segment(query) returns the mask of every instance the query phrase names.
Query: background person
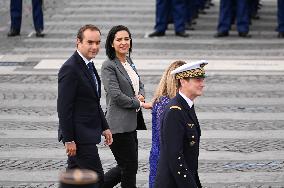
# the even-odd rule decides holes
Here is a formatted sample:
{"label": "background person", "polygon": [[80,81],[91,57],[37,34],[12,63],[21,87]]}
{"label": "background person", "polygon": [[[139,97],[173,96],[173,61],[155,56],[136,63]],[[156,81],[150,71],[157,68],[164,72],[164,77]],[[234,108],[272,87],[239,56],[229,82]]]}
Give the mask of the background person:
{"label": "background person", "polygon": [[278,25],[277,29],[278,33],[278,38],[284,38],[284,0],[278,0],[277,2],[278,10],[277,15],[278,21]]}
{"label": "background person", "polygon": [[[21,26],[22,16],[22,0],[11,0],[10,3],[10,7],[11,25],[10,30],[8,34],[8,37],[12,37],[20,35]],[[36,32],[36,37],[43,37],[46,35],[42,33],[44,28],[43,13],[42,7],[43,3],[43,1],[41,0],[32,0],[32,10],[34,27]]]}
{"label": "background person", "polygon": [[249,32],[250,13],[249,10],[249,1],[247,0],[220,0],[219,19],[218,21],[217,32],[214,37],[225,37],[229,36],[229,32],[234,21],[236,18],[237,31],[238,29],[238,34],[240,37],[247,38],[252,37],[248,34]]}
{"label": "background person", "polygon": [[189,35],[185,32],[186,16],[186,4],[184,0],[156,0],[156,16],[155,31],[147,36],[150,37],[158,37],[165,36],[165,31],[166,33],[169,17],[171,14],[175,29],[175,35],[179,37],[189,37]]}

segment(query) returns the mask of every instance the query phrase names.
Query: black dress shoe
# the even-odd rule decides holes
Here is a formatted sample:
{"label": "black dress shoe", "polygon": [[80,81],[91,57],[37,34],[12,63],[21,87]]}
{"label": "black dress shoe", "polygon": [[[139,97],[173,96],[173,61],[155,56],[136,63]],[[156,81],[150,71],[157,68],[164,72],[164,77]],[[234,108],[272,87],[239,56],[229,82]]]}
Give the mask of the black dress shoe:
{"label": "black dress shoe", "polygon": [[216,38],[225,37],[229,36],[229,32],[219,32],[215,34],[214,37]]}
{"label": "black dress shoe", "polygon": [[284,32],[279,32],[277,37],[280,38],[284,38]]}
{"label": "black dress shoe", "polygon": [[41,31],[43,30],[37,30],[36,33],[36,37],[44,37],[46,35]]}
{"label": "black dress shoe", "polygon": [[251,38],[251,35],[248,34],[248,32],[239,32],[239,37],[246,38]]}
{"label": "black dress shoe", "polygon": [[148,35],[148,37],[160,37],[165,36],[165,32],[161,32],[155,31],[154,32]]}
{"label": "black dress shoe", "polygon": [[253,15],[252,16],[251,18],[255,20],[259,20],[260,18],[260,17],[257,13]]}
{"label": "black dress shoe", "polygon": [[20,31],[14,29],[10,29],[10,30],[7,35],[9,37],[19,36],[20,35]]}
{"label": "black dress shoe", "polygon": [[192,20],[191,20],[190,24],[192,25],[196,25],[197,23],[195,19],[194,19]]}
{"label": "black dress shoe", "polygon": [[185,28],[187,30],[195,30],[195,29],[190,23],[186,23]]}
{"label": "black dress shoe", "polygon": [[199,9],[198,12],[199,14],[203,14],[206,15],[208,13],[203,9]]}
{"label": "black dress shoe", "polygon": [[188,35],[185,31],[181,32],[177,32],[176,33],[175,32],[176,36],[181,37],[185,37],[183,38],[189,37],[189,33]]}

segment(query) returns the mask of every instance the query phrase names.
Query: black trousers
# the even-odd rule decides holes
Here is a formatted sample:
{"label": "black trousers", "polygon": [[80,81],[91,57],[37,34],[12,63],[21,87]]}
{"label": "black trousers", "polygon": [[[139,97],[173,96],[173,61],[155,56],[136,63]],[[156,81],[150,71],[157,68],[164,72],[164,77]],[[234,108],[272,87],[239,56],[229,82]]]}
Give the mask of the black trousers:
{"label": "black trousers", "polygon": [[136,176],[138,168],[138,144],[137,133],[138,132],[134,131],[133,132],[121,133],[113,134],[113,142],[111,146],[110,144],[110,148],[114,156],[117,163],[117,166],[109,170],[105,175],[104,180],[104,184],[103,188],[112,188],[120,182],[121,182],[121,187],[124,188],[136,188]]}
{"label": "black trousers", "polygon": [[100,179],[98,183],[92,187],[101,187],[103,183],[104,179],[104,174],[100,158],[98,152],[97,146],[94,144],[77,144],[77,151],[75,156],[69,157],[67,162],[68,164],[67,169],[75,169],[75,168],[92,170],[98,173],[99,179]]}

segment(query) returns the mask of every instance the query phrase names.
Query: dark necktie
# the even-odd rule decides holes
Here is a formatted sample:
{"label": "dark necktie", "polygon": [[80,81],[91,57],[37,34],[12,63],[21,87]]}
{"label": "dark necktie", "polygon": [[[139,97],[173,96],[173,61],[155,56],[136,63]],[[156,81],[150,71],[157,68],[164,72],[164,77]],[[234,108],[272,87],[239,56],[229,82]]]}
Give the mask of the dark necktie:
{"label": "dark necktie", "polygon": [[99,95],[99,93],[98,82],[96,77],[94,69],[94,65],[93,62],[89,62],[88,65],[90,71],[93,79],[95,83],[96,87],[96,90]]}
{"label": "dark necktie", "polygon": [[194,105],[192,105],[191,109],[190,107],[190,112],[194,119],[194,122],[195,120],[198,124],[198,121],[195,111]]}
{"label": "dark necktie", "polygon": [[201,133],[201,132],[198,119],[196,115],[194,105],[190,108],[190,113],[192,117],[193,118],[195,123],[197,123],[196,126],[197,126],[197,130],[199,134],[200,137]]}

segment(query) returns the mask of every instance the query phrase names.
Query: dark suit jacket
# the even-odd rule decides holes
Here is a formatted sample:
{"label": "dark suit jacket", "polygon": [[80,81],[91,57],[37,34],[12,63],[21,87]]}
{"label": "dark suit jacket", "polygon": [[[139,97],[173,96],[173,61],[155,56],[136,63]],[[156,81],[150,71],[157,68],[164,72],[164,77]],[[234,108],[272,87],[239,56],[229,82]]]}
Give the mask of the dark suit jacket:
{"label": "dark suit jacket", "polygon": [[160,155],[156,179],[155,184],[155,188],[200,188],[201,186],[197,172],[198,170],[199,142],[201,133],[200,132],[199,122],[198,121],[194,111],[181,96],[182,95],[177,94],[177,96],[170,101],[165,110],[161,119],[161,138]]}
{"label": "dark suit jacket", "polygon": [[[98,144],[101,140],[102,131],[109,128],[100,105],[100,89],[99,90],[99,94],[96,90],[96,86],[92,76],[86,64],[76,51],[62,66],[59,71],[58,78],[58,93],[57,108],[59,120],[59,130],[58,139],[64,142],[74,141],[79,144]],[[98,81],[99,89],[101,86],[101,82],[95,69],[95,73]]]}

